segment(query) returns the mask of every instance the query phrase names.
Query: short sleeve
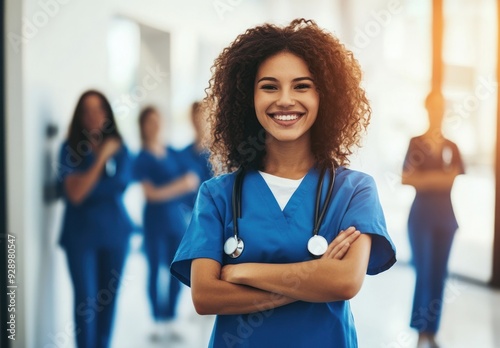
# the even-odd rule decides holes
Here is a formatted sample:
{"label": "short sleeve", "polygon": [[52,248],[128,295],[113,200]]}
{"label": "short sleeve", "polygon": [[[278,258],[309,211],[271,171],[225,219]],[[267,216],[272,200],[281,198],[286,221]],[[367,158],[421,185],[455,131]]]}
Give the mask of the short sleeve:
{"label": "short sleeve", "polygon": [[59,154],[58,162],[54,164],[54,169],[56,173],[57,186],[57,190],[59,195],[65,195],[64,188],[64,182],[67,176],[71,174],[82,170],[84,158],[73,150],[70,147],[66,140],[61,146]]}
{"label": "short sleeve", "polygon": [[353,195],[341,223],[341,228],[345,229],[350,226],[354,226],[363,233],[369,233],[372,237],[372,243],[368,267],[367,274],[374,275],[389,269],[396,261],[395,252],[395,247],[387,231],[384,214],[379,199],[375,183],[372,177],[368,176],[364,176],[356,187],[356,191]]}
{"label": "short sleeve", "polygon": [[210,258],[222,264],[223,260],[223,226],[222,219],[215,202],[206,183],[202,183],[193,211],[192,218],[187,230],[184,235],[171,266],[171,272],[175,277],[188,286],[191,284],[190,277],[192,260],[199,258]]}

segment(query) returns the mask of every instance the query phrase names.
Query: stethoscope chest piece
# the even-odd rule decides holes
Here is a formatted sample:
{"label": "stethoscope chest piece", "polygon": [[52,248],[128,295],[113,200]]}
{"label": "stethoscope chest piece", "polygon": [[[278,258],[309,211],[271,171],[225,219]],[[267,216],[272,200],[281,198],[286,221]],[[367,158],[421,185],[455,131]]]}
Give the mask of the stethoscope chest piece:
{"label": "stethoscope chest piece", "polygon": [[316,257],[320,257],[321,256],[327,251],[328,247],[328,243],[326,239],[322,236],[318,235],[313,235],[309,240],[307,244],[308,251],[314,256]]}
{"label": "stethoscope chest piece", "polygon": [[224,244],[224,251],[228,256],[232,258],[236,258],[240,256],[243,251],[244,247],[244,245],[243,240],[237,237],[238,236],[233,236],[228,238]]}
{"label": "stethoscope chest piece", "polygon": [[[313,235],[309,240],[307,244],[308,251],[315,257],[319,257],[327,251],[328,247],[328,242],[324,237],[318,234],[320,228],[327,209],[332,196],[335,179],[335,166],[331,170],[331,179],[322,209],[320,211],[320,205],[323,182],[326,171],[326,167],[322,170],[317,187]],[[224,244],[224,250],[225,254],[234,259],[239,257],[243,251],[244,247],[243,240],[239,237],[238,228],[238,221],[241,217],[241,196],[244,172],[243,168],[239,168],[237,172],[233,187],[232,200],[232,211],[234,226],[234,235],[228,238]]]}

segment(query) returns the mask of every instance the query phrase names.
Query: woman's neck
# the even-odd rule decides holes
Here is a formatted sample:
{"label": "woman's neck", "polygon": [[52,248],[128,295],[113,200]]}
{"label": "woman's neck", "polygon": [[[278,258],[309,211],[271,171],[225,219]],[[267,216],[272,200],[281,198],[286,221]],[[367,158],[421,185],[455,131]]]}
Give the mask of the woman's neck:
{"label": "woman's neck", "polygon": [[424,134],[423,132],[423,137],[431,140],[437,143],[440,143],[444,141],[444,139],[445,139],[443,134],[441,128],[428,128],[426,132]]}
{"label": "woman's neck", "polygon": [[145,141],[143,147],[148,151],[159,157],[164,156],[166,153],[165,147],[163,145],[159,140],[155,139],[150,141]]}
{"label": "woman's neck", "polygon": [[309,170],[313,167],[315,161],[314,156],[311,150],[309,139],[304,142],[299,141],[287,143],[288,142],[269,141],[266,145],[266,155],[264,159],[264,172],[281,177],[292,179],[299,179],[305,176]]}

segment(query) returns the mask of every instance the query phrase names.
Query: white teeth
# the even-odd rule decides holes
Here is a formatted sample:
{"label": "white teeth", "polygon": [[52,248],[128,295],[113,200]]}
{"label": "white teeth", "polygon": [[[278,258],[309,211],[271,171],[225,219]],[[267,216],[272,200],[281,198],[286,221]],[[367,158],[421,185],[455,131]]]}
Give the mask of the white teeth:
{"label": "white teeth", "polygon": [[274,115],[274,118],[281,121],[288,121],[295,120],[299,118],[299,115],[295,114],[291,114],[293,115]]}

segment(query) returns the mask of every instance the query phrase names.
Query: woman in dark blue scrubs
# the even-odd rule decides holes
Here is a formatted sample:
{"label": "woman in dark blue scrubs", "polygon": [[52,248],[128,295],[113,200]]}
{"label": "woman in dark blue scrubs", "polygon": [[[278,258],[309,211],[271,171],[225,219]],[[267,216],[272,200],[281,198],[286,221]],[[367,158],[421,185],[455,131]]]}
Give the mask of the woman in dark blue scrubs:
{"label": "woman in dark blue scrubs", "polygon": [[[185,167],[197,174],[201,183],[209,179],[213,176],[212,168],[209,161],[209,151],[206,145],[206,137],[208,125],[205,113],[200,102],[193,102],[191,110],[191,119],[195,132],[195,141],[182,150],[179,157],[184,167]],[[183,201],[185,205],[186,211],[192,212],[197,195],[197,191],[190,194],[185,195]]]}
{"label": "woman in dark blue scrubs", "polygon": [[457,145],[443,136],[441,128],[445,107],[445,101],[441,93],[433,92],[427,97],[426,102],[429,118],[429,128],[424,134],[411,139],[404,163],[402,183],[414,186],[416,190],[416,195],[410,211],[408,223],[409,240],[412,252],[412,260],[416,273],[416,280],[411,321],[410,326],[419,332],[419,347],[437,347],[435,336],[438,330],[441,316],[448,261],[454,235],[458,225],[453,210],[450,196],[455,177],[464,173],[464,167]]}
{"label": "woman in dark blue scrubs", "polygon": [[[147,107],[141,112],[139,119],[142,147],[134,166],[135,179],[141,182],[146,200],[143,216],[144,242],[149,269],[148,291],[153,315],[156,325],[156,330],[151,337],[156,340],[164,334],[172,334],[170,325],[176,314],[176,308],[181,288],[180,282],[171,276],[168,270],[187,225],[190,215],[190,211],[185,211],[182,203],[185,195],[190,194],[199,188],[199,179],[197,175],[187,171],[179,159],[179,153],[173,149],[164,145],[161,136],[161,120],[158,111],[152,107]],[[168,285],[159,281],[162,267],[169,279]]]}
{"label": "woman in dark blue scrubs", "polygon": [[116,125],[111,107],[104,95],[97,91],[91,90],[86,92],[80,97],[73,115],[67,141],[62,145],[59,163],[59,181],[66,205],[60,243],[66,251],[70,273],[74,289],[74,312],[76,341],[79,348],[109,347],[116,301],[129,239],[133,226],[123,203],[123,193],[131,179],[132,160],[123,142]]}

